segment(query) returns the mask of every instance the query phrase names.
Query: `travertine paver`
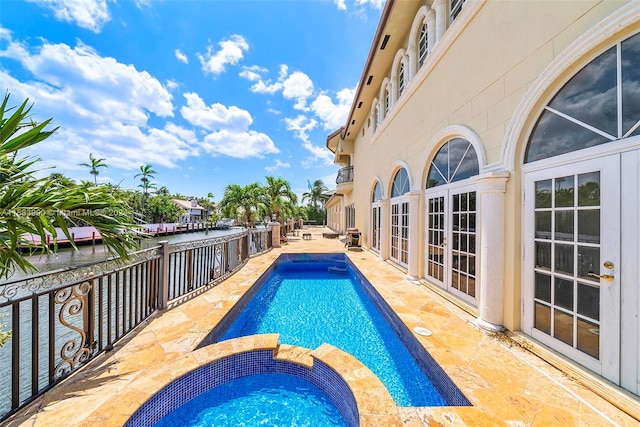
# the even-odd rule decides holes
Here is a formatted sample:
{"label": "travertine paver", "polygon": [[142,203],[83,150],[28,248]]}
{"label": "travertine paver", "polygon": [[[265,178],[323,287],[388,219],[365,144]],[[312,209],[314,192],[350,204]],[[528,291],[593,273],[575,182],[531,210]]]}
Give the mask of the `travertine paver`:
{"label": "travertine paver", "polygon": [[[292,236],[284,246],[252,259],[237,273],[215,287],[151,318],[131,335],[117,344],[113,351],[98,358],[71,378],[44,395],[5,424],[12,426],[121,426],[136,407],[159,388],[178,375],[209,361],[214,350],[206,348],[194,351],[196,346],[249,287],[282,252],[345,252],[411,329],[416,326],[426,327],[434,333],[428,337],[418,336],[419,340],[443,368],[474,406],[469,407],[419,408],[397,408],[405,427],[436,426],[585,426],[638,426],[640,422],[505,337],[486,334],[474,325],[474,317],[427,286],[407,281],[405,273],[368,251],[345,250],[343,241],[322,238],[322,233],[330,230],[321,227],[305,229],[311,234],[311,241]],[[361,403],[364,420],[380,427],[398,425],[397,414],[382,415],[376,411],[377,397]],[[284,348],[281,357],[302,357],[301,362],[308,363],[308,353]],[[248,343],[232,341],[216,344],[230,351],[239,351]],[[362,385],[364,396],[373,385],[365,381]],[[374,420],[368,420],[368,411],[373,411]]]}

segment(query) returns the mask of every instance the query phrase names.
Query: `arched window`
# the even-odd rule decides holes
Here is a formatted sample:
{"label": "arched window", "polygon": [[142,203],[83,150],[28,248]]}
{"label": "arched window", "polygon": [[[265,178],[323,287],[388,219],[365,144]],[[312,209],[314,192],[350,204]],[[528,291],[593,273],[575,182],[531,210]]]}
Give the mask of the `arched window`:
{"label": "arched window", "polygon": [[390,88],[388,84],[384,91],[384,117],[386,117],[388,113],[391,106]]}
{"label": "arched window", "polygon": [[372,202],[376,202],[382,200],[383,195],[382,194],[382,188],[379,183],[376,183],[372,196]]}
{"label": "arched window", "polygon": [[405,87],[405,66],[403,61],[401,61],[399,65],[398,74],[398,98],[403,94]]}
{"label": "arched window", "polygon": [[640,59],[640,33],[606,51],[583,68],[559,91],[545,108],[534,128],[526,150],[524,162],[528,163],[634,136],[640,135]]}
{"label": "arched window", "polygon": [[401,167],[396,174],[393,182],[392,193],[391,197],[398,197],[409,192],[410,190],[410,186],[407,170]]}
{"label": "arched window", "polygon": [[429,171],[426,188],[431,188],[440,185],[462,180],[478,174],[479,170],[478,158],[476,152],[471,143],[464,139],[460,138],[455,138],[446,142],[440,149],[432,161]]}
{"label": "arched window", "polygon": [[428,28],[426,22],[424,22],[421,27],[419,35],[418,44],[418,68],[422,67],[426,59],[428,52]]}

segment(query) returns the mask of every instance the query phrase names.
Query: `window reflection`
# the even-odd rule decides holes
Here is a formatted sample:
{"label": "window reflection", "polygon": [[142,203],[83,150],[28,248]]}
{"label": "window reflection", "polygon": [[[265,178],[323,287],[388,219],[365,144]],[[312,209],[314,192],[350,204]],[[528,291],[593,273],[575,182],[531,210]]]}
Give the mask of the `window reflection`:
{"label": "window reflection", "polygon": [[[621,67],[622,81],[623,135],[626,135],[640,120],[640,34],[630,38],[623,42],[621,47],[622,55]],[[632,135],[640,135],[640,126],[639,126]]]}
{"label": "window reflection", "polygon": [[440,149],[432,161],[427,180],[426,188],[430,188],[447,183],[463,180],[476,175],[479,173],[479,165],[476,151],[469,142],[461,138],[455,138],[446,142]]}
{"label": "window reflection", "polygon": [[393,182],[393,186],[392,197],[397,197],[407,193],[410,191],[410,188],[407,171],[402,167],[396,174]]}
{"label": "window reflection", "polygon": [[[621,43],[619,59],[617,47],[611,48],[597,57],[576,74],[558,92],[541,114],[530,137],[525,156],[525,163],[544,159],[640,134],[640,33]],[[622,95],[622,115],[618,116],[618,90]],[[618,81],[618,71],[623,78]],[[622,133],[617,130],[620,126]]]}

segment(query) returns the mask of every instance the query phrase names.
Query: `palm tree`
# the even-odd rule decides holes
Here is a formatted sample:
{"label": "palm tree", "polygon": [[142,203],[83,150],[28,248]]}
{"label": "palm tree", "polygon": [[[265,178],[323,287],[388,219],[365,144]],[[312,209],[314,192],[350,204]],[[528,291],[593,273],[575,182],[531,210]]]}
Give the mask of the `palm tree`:
{"label": "palm tree", "polygon": [[316,207],[320,204],[328,199],[328,196],[325,194],[328,190],[322,180],[318,179],[312,184],[308,182],[309,191],[302,194],[302,201],[308,200],[308,206],[312,206]]}
{"label": "palm tree", "polygon": [[81,163],[78,165],[89,167],[90,171],[88,172],[94,176],[94,184],[97,185],[97,177],[99,174],[99,168],[104,167],[104,168],[108,167],[106,163],[104,163],[105,158],[94,158],[91,152],[89,156],[90,162],[88,163]]}
{"label": "palm tree", "polygon": [[[30,169],[39,159],[17,158],[17,151],[41,142],[53,134],[58,128],[46,130],[52,119],[48,119],[39,124],[28,119],[32,105],[28,107],[28,98],[20,106],[7,108],[10,95],[6,94],[0,108],[0,198],[0,278],[8,278],[17,267],[26,272],[36,268],[17,251],[19,247],[46,252],[57,250],[57,225],[69,240],[73,241],[68,225],[89,225],[96,228],[110,252],[125,259],[129,259],[128,250],[139,248],[133,233],[135,226],[130,219],[130,210],[125,201],[107,187],[99,186],[63,186],[56,180],[36,177],[40,171]],[[22,238],[26,234],[38,235],[41,243],[33,243]],[[53,249],[46,245],[47,235],[53,236]],[[10,112],[10,117],[4,117]]]}
{"label": "palm tree", "polygon": [[230,184],[225,189],[223,198],[220,202],[219,205],[225,216],[237,218],[242,214],[245,224],[250,225],[253,221],[253,217],[261,202],[262,187],[257,183],[253,183],[245,186],[241,186],[237,184]]}
{"label": "palm tree", "polygon": [[149,163],[144,165],[140,166],[140,173],[136,174],[134,178],[140,177],[142,183],[138,186],[143,189],[143,193],[146,197],[149,189],[155,188],[155,185],[150,181],[154,176],[157,172],[156,172]]}
{"label": "palm tree", "polygon": [[62,173],[60,173],[54,172],[56,173],[51,173],[49,176],[49,180],[56,182],[59,185],[65,187],[70,187],[77,186],[76,182],[75,182],[71,179],[67,177]]}
{"label": "palm tree", "polygon": [[267,185],[263,187],[265,212],[270,219],[275,214],[277,222],[283,222],[285,216],[291,216],[294,207],[297,203],[297,198],[296,194],[292,192],[290,183],[282,178],[276,178],[272,176],[266,176]]}

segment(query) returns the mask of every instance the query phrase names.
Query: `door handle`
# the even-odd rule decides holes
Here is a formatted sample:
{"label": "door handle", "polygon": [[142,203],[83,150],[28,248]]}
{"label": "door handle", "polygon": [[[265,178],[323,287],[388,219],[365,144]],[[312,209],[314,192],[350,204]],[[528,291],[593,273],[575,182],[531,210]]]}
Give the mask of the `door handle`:
{"label": "door handle", "polygon": [[594,272],[588,272],[588,276],[595,277],[610,282],[614,281],[615,277],[614,275],[608,273],[602,274],[598,274]]}

